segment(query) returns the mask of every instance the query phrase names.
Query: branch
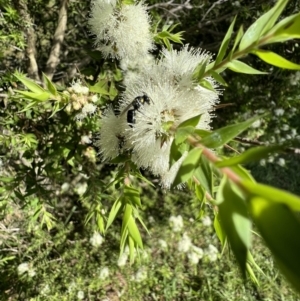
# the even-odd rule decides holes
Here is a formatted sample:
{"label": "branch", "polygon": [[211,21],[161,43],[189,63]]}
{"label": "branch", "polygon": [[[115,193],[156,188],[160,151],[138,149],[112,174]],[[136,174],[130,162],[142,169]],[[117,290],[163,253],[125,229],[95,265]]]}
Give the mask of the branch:
{"label": "branch", "polygon": [[[269,144],[267,143],[261,142],[256,140],[246,139],[248,138],[235,137],[234,140],[241,143],[253,145],[260,146],[269,146]],[[286,147],[287,148],[283,148],[283,151],[287,153],[298,154],[300,154],[300,148]]]}
{"label": "branch", "polygon": [[26,24],[25,31],[27,41],[26,54],[29,60],[29,64],[27,72],[29,77],[35,80],[40,81],[40,78],[38,72],[38,67],[36,59],[36,52],[37,54],[36,45],[36,36],[34,28],[34,25],[29,13],[28,14],[28,9],[26,1],[14,1],[15,6],[17,9],[21,18],[23,19],[25,24]]}
{"label": "branch", "polygon": [[59,12],[58,23],[54,36],[53,43],[50,54],[49,58],[46,65],[45,73],[50,80],[51,80],[53,76],[57,66],[58,65],[60,61],[59,57],[62,43],[63,43],[67,22],[67,14],[68,0],[62,0],[62,2],[61,7]]}

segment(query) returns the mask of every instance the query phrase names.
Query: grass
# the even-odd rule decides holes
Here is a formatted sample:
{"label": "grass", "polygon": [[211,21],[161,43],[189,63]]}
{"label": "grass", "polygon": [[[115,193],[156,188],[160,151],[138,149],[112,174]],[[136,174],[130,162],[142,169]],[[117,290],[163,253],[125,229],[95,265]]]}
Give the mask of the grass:
{"label": "grass", "polygon": [[[0,287],[1,295],[0,300],[138,300],[191,300],[212,301],[235,300],[293,301],[300,300],[278,272],[268,251],[264,246],[259,237],[254,236],[253,253],[256,261],[265,274],[255,273],[261,285],[257,286],[248,279],[243,281],[232,254],[228,250],[221,256],[219,243],[212,226],[197,218],[197,207],[191,196],[182,190],[172,194],[164,194],[160,191],[145,191],[144,202],[146,209],[143,214],[151,235],[143,234],[145,247],[133,265],[118,266],[119,225],[118,220],[108,233],[103,244],[97,247],[91,245],[90,238],[93,234],[93,229],[77,227],[74,222],[65,227],[60,223],[53,233],[42,230],[26,231],[26,219],[14,220],[12,216],[8,224],[2,223],[0,238],[2,243],[1,254],[2,263],[0,275],[1,279]],[[184,253],[177,249],[184,235],[189,237],[193,245],[203,249],[203,256],[196,265],[190,262],[188,252]],[[183,225],[180,231],[174,232],[169,222],[170,216],[182,215]],[[28,271],[20,275],[17,271],[19,264],[27,262],[34,273],[30,275]],[[20,230],[4,240],[4,228],[8,229],[17,223]],[[219,251],[217,260],[212,261],[209,255],[209,245],[214,245]],[[102,268],[108,268],[109,274],[104,277]],[[4,262],[2,258],[14,256],[11,260]],[[210,211],[207,207],[206,215],[210,216]],[[163,246],[163,240],[167,246]]]}

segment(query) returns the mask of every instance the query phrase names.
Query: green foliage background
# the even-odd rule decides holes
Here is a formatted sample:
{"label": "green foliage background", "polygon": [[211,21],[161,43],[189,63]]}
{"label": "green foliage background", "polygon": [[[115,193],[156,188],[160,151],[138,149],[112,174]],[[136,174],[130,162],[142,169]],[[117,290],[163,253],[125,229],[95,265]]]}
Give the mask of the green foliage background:
{"label": "green foliage background", "polygon": [[[1,176],[13,176],[2,183],[1,193],[0,252],[0,300],[76,300],[79,291],[84,291],[85,300],[178,300],[299,300],[278,273],[268,252],[257,237],[255,243],[255,259],[266,275],[258,275],[260,288],[249,282],[244,286],[232,255],[226,252],[216,263],[203,259],[197,267],[191,267],[185,257],[177,251],[177,244],[181,236],[171,231],[168,220],[170,216],[180,214],[184,217],[185,225],[184,229],[198,246],[205,248],[210,244],[219,245],[211,227],[205,227],[199,218],[200,208],[194,197],[185,191],[168,193],[140,185],[144,208],[143,217],[148,223],[151,236],[144,234],[147,256],[143,257],[132,266],[117,267],[120,219],[116,222],[105,237],[105,243],[98,249],[91,246],[89,239],[96,228],[95,222],[85,223],[86,216],[97,204],[100,197],[103,207],[97,209],[101,220],[101,210],[108,211],[113,202],[116,191],[111,190],[105,196],[101,191],[102,187],[116,172],[113,167],[96,161],[96,153],[92,147],[81,144],[80,137],[91,132],[95,133],[98,127],[99,115],[92,116],[87,123],[78,124],[72,116],[60,111],[49,120],[53,108],[49,104],[18,114],[25,106],[15,99],[7,103],[1,98],[0,124],[1,134],[5,138],[0,146]],[[217,127],[244,120],[263,112],[284,108],[283,116],[272,115],[264,119],[258,128],[251,128],[243,136],[270,142],[286,139],[293,128],[300,134],[300,123],[297,112],[291,108],[300,108],[299,82],[300,76],[288,71],[276,70],[250,56],[245,61],[256,68],[271,73],[264,76],[248,76],[226,71],[225,76],[228,86],[223,93],[220,103],[233,103],[233,105],[217,110],[213,126]],[[0,1],[1,14],[0,73],[0,85],[17,87],[21,86],[11,74],[17,69],[26,72],[28,64],[26,56],[26,30],[29,20],[22,15],[25,11],[34,25],[37,41],[37,62],[42,72],[51,48],[51,41],[57,21],[59,1],[35,1],[33,5],[25,1]],[[255,2],[241,1],[239,6],[230,1],[214,6],[214,1],[204,1],[199,5],[197,0],[189,2],[193,7],[176,16],[167,15],[164,9],[156,9],[153,13],[154,20],[160,17],[179,23],[177,30],[184,30],[185,43],[216,53],[234,15],[238,14],[237,25],[244,24],[245,29],[270,6]],[[62,88],[68,86],[75,65],[79,66],[81,75],[110,76],[106,86],[112,93],[100,99],[99,103],[102,107],[113,100],[113,86],[120,84],[121,77],[113,71],[116,63],[104,61],[97,52],[92,52],[93,39],[90,35],[86,23],[89,7],[89,2],[76,1],[69,4],[68,15],[68,25],[59,64],[54,79]],[[256,179],[300,194],[299,154],[283,154],[286,166],[279,166],[277,158],[263,166],[258,164],[249,166]],[[296,63],[300,61],[299,46],[296,40],[288,43],[273,45],[275,51]],[[24,262],[30,262],[35,270],[36,276],[18,275],[17,266]],[[146,267],[148,279],[140,283],[133,281],[133,277],[141,267]],[[88,199],[78,195],[78,187],[87,183],[92,192]],[[299,10],[299,1],[291,1],[285,12],[286,16]],[[43,167],[48,173],[37,178],[36,169],[42,168],[37,159],[43,153]],[[99,279],[99,269],[109,266],[110,275],[106,280]],[[159,238],[168,242],[168,251],[162,250],[158,243]],[[71,183],[69,189],[62,194],[60,187],[65,182]],[[235,143],[233,147],[242,150],[249,146]],[[24,188],[30,189],[26,198],[21,195]],[[41,217],[47,226],[40,227]],[[288,125],[290,130],[282,130],[283,125]],[[89,180],[84,179],[83,174],[89,174]],[[210,215],[210,210],[206,207],[205,214]],[[151,224],[150,215],[155,219]],[[212,7],[205,18],[199,22]],[[87,76],[86,81],[93,84]],[[18,186],[21,181],[24,187]]]}

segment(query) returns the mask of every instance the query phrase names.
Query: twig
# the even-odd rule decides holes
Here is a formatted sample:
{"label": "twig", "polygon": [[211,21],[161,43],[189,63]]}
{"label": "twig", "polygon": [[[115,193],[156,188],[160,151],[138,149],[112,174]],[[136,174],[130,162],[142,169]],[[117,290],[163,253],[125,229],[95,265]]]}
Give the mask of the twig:
{"label": "twig", "polygon": [[67,24],[67,14],[68,0],[62,0],[61,8],[60,8],[58,20],[58,24],[54,35],[52,48],[46,65],[45,73],[51,80],[53,76],[57,66],[58,65],[60,61],[59,57],[62,43],[63,43],[66,28]]}
{"label": "twig", "polygon": [[[246,144],[254,145],[259,146],[269,146],[269,144],[255,140],[248,139],[246,138],[237,137],[233,139],[238,142],[240,142]],[[286,147],[287,148],[283,148],[283,152],[295,154],[300,154],[300,148]]]}
{"label": "twig", "polygon": [[29,60],[28,75],[29,77],[34,79],[35,80],[40,81],[37,62],[36,59],[36,52],[37,54],[36,45],[36,36],[34,28],[34,25],[30,16],[28,12],[28,9],[26,1],[14,1],[16,7],[21,17],[27,25],[25,29],[27,40],[27,42],[26,53]]}

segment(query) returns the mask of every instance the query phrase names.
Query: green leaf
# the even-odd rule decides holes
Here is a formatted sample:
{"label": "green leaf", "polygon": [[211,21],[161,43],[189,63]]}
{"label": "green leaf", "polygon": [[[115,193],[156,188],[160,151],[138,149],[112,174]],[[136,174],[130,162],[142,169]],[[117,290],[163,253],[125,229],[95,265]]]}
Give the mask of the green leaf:
{"label": "green leaf", "polygon": [[204,114],[201,114],[197,115],[181,123],[177,128],[183,128],[189,126],[195,127],[199,124],[201,117]]}
{"label": "green leaf", "polygon": [[176,144],[176,140],[174,139],[171,145],[170,153],[169,164],[170,165],[177,161],[181,158],[182,154],[180,150],[179,149],[178,145]]}
{"label": "green leaf", "polygon": [[226,82],[222,76],[218,73],[214,71],[211,71],[209,72],[211,75],[216,81],[224,86],[228,86]]}
{"label": "green leaf", "polygon": [[195,148],[190,151],[185,159],[182,164],[175,178],[172,186],[174,187],[181,183],[183,183],[189,180],[193,175],[195,170],[198,166],[198,164],[200,160],[202,152],[202,149],[196,148]]}
{"label": "green leaf", "polygon": [[120,198],[118,198],[113,205],[110,211],[109,216],[107,222],[106,229],[106,231],[115,219],[118,213],[121,209],[123,206],[122,199]]}
{"label": "green leaf", "polygon": [[267,50],[258,49],[256,50],[251,51],[251,53],[256,55],[257,56],[262,60],[267,63],[271,65],[285,69],[296,70],[300,70],[300,65],[294,63],[289,61],[281,56],[271,51]]}
{"label": "green leaf", "polygon": [[213,194],[213,175],[210,163],[204,156],[201,156],[199,165],[201,165],[195,170],[194,175],[207,192],[212,196]]}
{"label": "green leaf", "polygon": [[198,82],[202,79],[206,70],[206,68],[210,58],[209,57],[204,60],[204,61],[199,63],[199,64],[196,68],[193,75],[193,79],[194,79]]}
{"label": "green leaf", "polygon": [[268,199],[274,202],[285,204],[287,206],[292,210],[296,211],[300,211],[300,197],[297,196],[293,194],[267,185],[255,183],[246,180],[241,182],[241,184],[243,188],[244,189],[253,196],[258,196],[262,198]]}
{"label": "green leaf", "polygon": [[253,283],[255,283],[258,287],[259,283],[259,282],[254,272],[253,271],[253,270],[249,263],[247,261],[246,265],[246,269]]}
{"label": "green leaf", "polygon": [[284,19],[274,26],[267,35],[271,37],[270,38],[266,40],[266,44],[272,43],[281,42],[293,39],[299,39],[300,37],[300,13],[295,14]]}
{"label": "green leaf", "polygon": [[57,96],[58,94],[57,90],[55,86],[47,76],[43,73],[43,79],[46,85],[48,90],[49,90],[52,95]]}
{"label": "green leaf", "polygon": [[235,72],[249,74],[267,74],[267,72],[263,72],[256,69],[242,62],[237,60],[234,60],[230,62],[225,65],[231,70]]}
{"label": "green leaf", "polygon": [[50,116],[48,117],[49,119],[53,117],[56,113],[64,108],[64,106],[61,102],[57,101],[56,101],[54,105],[53,111],[52,112]]}
{"label": "green leaf", "polygon": [[216,166],[220,168],[221,167],[230,166],[240,164],[244,164],[252,162],[257,161],[268,156],[270,154],[278,151],[283,148],[283,146],[275,145],[273,146],[261,146],[252,148],[246,151],[242,154],[238,156],[225,160],[221,161],[215,163]]}
{"label": "green leaf", "polygon": [[91,86],[89,86],[89,91],[91,92],[98,93],[102,95],[109,95],[107,83],[105,80],[99,80],[95,85]]}
{"label": "green leaf", "polygon": [[215,66],[219,64],[223,59],[226,53],[226,51],[228,47],[233,30],[236,19],[236,16],[235,16],[223,40],[221,45],[215,62]]}
{"label": "green leaf", "polygon": [[249,171],[244,168],[240,165],[234,165],[236,166],[232,166],[229,168],[241,178],[241,179],[248,180],[255,183],[255,181],[253,177],[251,175]]}
{"label": "green leaf", "polygon": [[40,102],[45,101],[49,99],[51,95],[50,93],[46,91],[41,93],[32,92],[16,90],[14,91],[20,94],[24,97],[28,99],[42,101]]}
{"label": "green leaf", "polygon": [[250,220],[248,216],[248,209],[246,205],[245,199],[241,191],[237,188],[235,184],[231,183],[226,177],[223,177],[216,197],[219,210],[221,224],[224,229],[229,242],[233,252],[234,253],[243,274],[245,277],[246,268],[247,254],[251,244],[251,224]]}
{"label": "green leaf", "polygon": [[215,212],[214,224],[214,228],[219,239],[222,245],[222,247],[224,247],[226,243],[226,239],[227,237],[225,231],[222,226],[220,221],[220,217],[218,212]]}
{"label": "green leaf", "polygon": [[299,241],[300,226],[299,217],[285,205],[281,203],[275,202],[271,199],[265,199],[261,197],[255,197],[251,199],[250,206],[253,219],[267,245],[270,249],[276,260],[279,267],[282,272],[295,288],[300,292],[300,260],[299,256],[300,252],[300,239]]}
{"label": "green leaf", "polygon": [[136,249],[135,248],[135,244],[133,239],[129,234],[128,238],[129,252],[130,259],[130,263],[131,265],[134,261]]}
{"label": "green leaf", "polygon": [[96,223],[100,232],[101,233],[103,234],[105,232],[104,221],[103,217],[100,212],[96,212]]}
{"label": "green leaf", "polygon": [[185,127],[178,128],[176,129],[175,138],[175,144],[178,145],[184,142],[190,135],[194,133],[195,127],[191,126],[187,126]]}
{"label": "green leaf", "polygon": [[241,25],[235,39],[234,45],[230,53],[229,58],[231,61],[232,57],[232,56],[236,48],[242,37],[244,33],[243,29],[243,25]]}
{"label": "green leaf", "polygon": [[242,132],[252,125],[255,121],[263,117],[261,116],[256,116],[244,122],[232,125],[227,126],[219,129],[212,132],[201,140],[200,143],[208,147],[209,148],[217,148],[225,144],[237,136]]}
{"label": "green leaf", "polygon": [[130,235],[138,246],[141,248],[143,248],[142,238],[141,237],[140,233],[132,215],[131,215],[128,221],[127,226],[128,230]]}
{"label": "green leaf", "polygon": [[128,186],[125,186],[124,189],[124,198],[127,204],[128,203],[129,203],[133,205],[138,205],[136,206],[141,207],[140,194],[138,190]]}
{"label": "green leaf", "polygon": [[207,80],[203,78],[199,83],[200,87],[201,85],[202,87],[214,92],[216,92],[212,84]]}
{"label": "green leaf", "polygon": [[240,43],[239,50],[241,50],[245,49],[251,45],[251,44],[255,44],[270,28],[272,28],[281,13],[285,7],[288,1],[289,0],[279,0],[274,7],[264,14],[249,27],[245,33]]}
{"label": "green leaf", "polygon": [[41,94],[45,92],[46,92],[46,90],[37,84],[33,81],[23,76],[17,75],[15,73],[15,77],[25,85],[23,86],[25,86],[34,93],[37,94]]}
{"label": "green leaf", "polygon": [[0,178],[0,182],[7,183],[9,183],[14,182],[15,178],[13,177],[5,177],[1,176]]}

